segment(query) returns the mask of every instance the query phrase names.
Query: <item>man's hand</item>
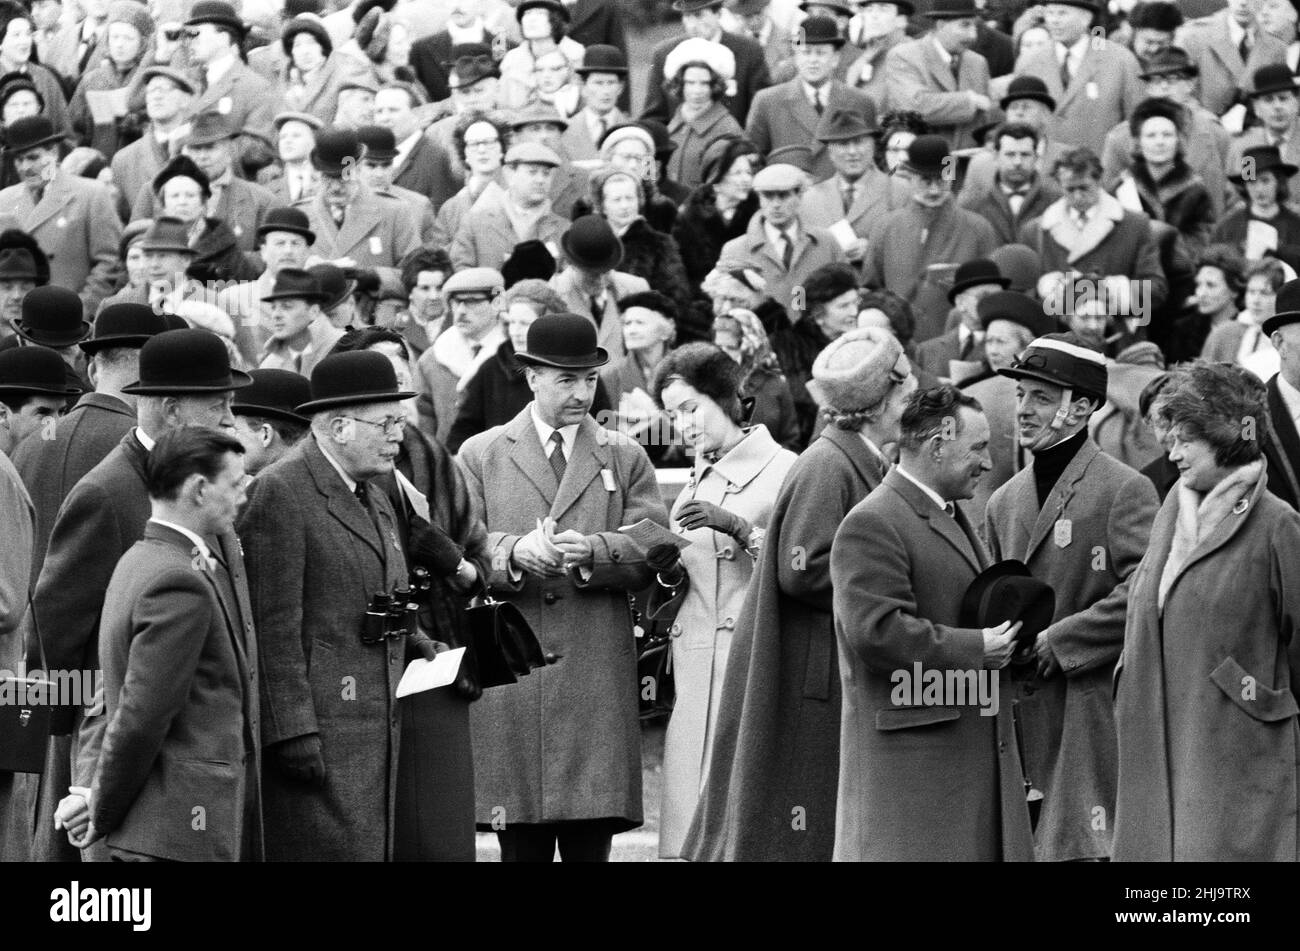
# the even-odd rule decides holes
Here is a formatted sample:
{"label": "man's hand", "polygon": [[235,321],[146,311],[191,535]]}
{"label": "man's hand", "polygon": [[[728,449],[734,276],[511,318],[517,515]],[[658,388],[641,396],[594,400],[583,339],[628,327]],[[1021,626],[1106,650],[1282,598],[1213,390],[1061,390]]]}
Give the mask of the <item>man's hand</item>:
{"label": "man's hand", "polygon": [[323,785],[325,770],[320,734],[312,733],[282,741],[271,747],[273,761],[282,774],[293,780],[314,785]]}
{"label": "man's hand", "polygon": [[429,661],[434,660],[437,655],[450,650],[450,646],[444,642],[433,640],[419,641],[416,646],[422,658]]}
{"label": "man's hand", "polygon": [[988,669],[1001,669],[1009,663],[1015,648],[1015,641],[1023,622],[1017,622],[1013,625],[1008,621],[1000,624],[995,627],[983,629],[984,649],[984,657],[983,668]]}
{"label": "man's hand", "polygon": [[1047,679],[1062,671],[1046,636],[1046,629],[1037,636],[1034,647],[1035,654],[1038,662],[1038,674],[1040,678]]}
{"label": "man's hand", "polygon": [[559,577],[563,575],[563,553],[546,539],[541,529],[535,529],[516,543],[510,558],[521,571],[543,577]]}
{"label": "man's hand", "polygon": [[865,258],[868,248],[868,243],[866,239],[860,237],[855,240],[845,249],[845,253],[848,260],[858,264]]}
{"label": "man's hand", "polygon": [[552,537],[553,544],[562,554],[565,567],[570,568],[582,567],[591,568],[594,562],[594,552],[591,542],[580,533],[574,530],[568,530]]}
{"label": "man's hand", "polygon": [[992,104],[990,98],[972,90],[967,90],[968,94],[974,107],[978,110],[987,112],[991,110]]}
{"label": "man's hand", "polygon": [[59,802],[54,815],[54,825],[56,830],[61,829],[66,830],[70,844],[76,847],[78,842],[86,833],[90,825],[90,791],[87,787],[70,786],[68,795]]}

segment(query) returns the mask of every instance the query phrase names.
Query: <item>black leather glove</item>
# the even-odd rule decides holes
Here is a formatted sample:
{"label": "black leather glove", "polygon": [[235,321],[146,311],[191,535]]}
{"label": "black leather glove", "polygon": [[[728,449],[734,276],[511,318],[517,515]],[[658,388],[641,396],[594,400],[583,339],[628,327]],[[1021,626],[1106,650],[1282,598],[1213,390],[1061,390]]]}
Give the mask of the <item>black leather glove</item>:
{"label": "black leather glove", "polygon": [[707,527],[730,536],[747,545],[751,527],[745,519],[726,510],[714,503],[701,500],[691,500],[683,505],[678,512],[677,519],[684,529],[691,530]]}
{"label": "black leather glove", "polygon": [[323,785],[325,770],[321,740],[319,733],[312,733],[279,742],[272,747],[273,761],[282,774],[291,779],[313,785]]}
{"label": "black leather glove", "polygon": [[445,577],[455,573],[463,557],[463,550],[439,527],[415,516],[411,522],[410,541],[409,545],[412,558],[416,563],[432,571],[439,577]]}
{"label": "black leather glove", "polygon": [[683,570],[680,559],[678,548],[673,544],[666,543],[653,546],[646,554],[646,564],[661,578],[663,582],[671,586],[676,586],[682,580]]}

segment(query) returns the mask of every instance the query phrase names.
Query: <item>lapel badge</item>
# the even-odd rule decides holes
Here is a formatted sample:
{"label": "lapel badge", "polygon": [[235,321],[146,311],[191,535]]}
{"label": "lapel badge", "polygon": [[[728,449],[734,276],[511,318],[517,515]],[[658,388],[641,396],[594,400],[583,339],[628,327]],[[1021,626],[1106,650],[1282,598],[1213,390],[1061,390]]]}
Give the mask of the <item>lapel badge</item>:
{"label": "lapel badge", "polygon": [[1232,509],[1233,513],[1239,515],[1245,513],[1249,506],[1248,499],[1244,498],[1239,499]]}
{"label": "lapel badge", "polygon": [[1054,527],[1054,542],[1058,548],[1065,548],[1072,542],[1072,521],[1067,518],[1056,520]]}
{"label": "lapel badge", "polygon": [[60,216],[56,221],[56,226],[61,229],[67,227],[68,223],[68,219],[64,216]]}

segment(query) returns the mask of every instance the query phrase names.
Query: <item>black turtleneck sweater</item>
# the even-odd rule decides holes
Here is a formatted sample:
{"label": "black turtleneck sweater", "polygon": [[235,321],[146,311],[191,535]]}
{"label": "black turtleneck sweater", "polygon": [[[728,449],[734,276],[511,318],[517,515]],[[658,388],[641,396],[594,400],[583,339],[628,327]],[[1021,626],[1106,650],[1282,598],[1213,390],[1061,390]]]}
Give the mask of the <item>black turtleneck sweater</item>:
{"label": "black turtleneck sweater", "polygon": [[1041,509],[1058,480],[1089,436],[1086,428],[1069,438],[1050,447],[1033,453],[1033,470],[1039,507]]}

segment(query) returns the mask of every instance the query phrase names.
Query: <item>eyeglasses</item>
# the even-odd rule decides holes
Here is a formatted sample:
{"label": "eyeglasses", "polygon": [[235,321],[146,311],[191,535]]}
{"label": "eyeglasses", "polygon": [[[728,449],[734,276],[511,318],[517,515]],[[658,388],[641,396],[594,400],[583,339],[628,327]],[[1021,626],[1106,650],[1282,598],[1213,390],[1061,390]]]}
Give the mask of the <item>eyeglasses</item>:
{"label": "eyeglasses", "polygon": [[180,40],[184,32],[182,28],[177,27],[175,28],[167,28],[162,31],[166,40],[170,42],[176,42]]}
{"label": "eyeglasses", "polygon": [[185,30],[182,34],[188,39],[193,40],[199,38],[200,32],[196,29],[191,29],[189,30]]}
{"label": "eyeglasses", "polygon": [[464,144],[466,149],[475,148],[485,148],[496,147],[500,145],[500,139],[495,137],[490,139],[465,140]]}
{"label": "eyeglasses", "polygon": [[450,302],[454,304],[457,303],[468,305],[480,304],[485,303],[491,300],[490,296],[483,294],[460,294],[450,298]]}
{"label": "eyeglasses", "polygon": [[349,419],[382,429],[386,436],[397,432],[401,432],[407,423],[407,418],[404,416],[392,417],[386,417],[381,420],[370,420],[353,416],[345,416],[341,418]]}

